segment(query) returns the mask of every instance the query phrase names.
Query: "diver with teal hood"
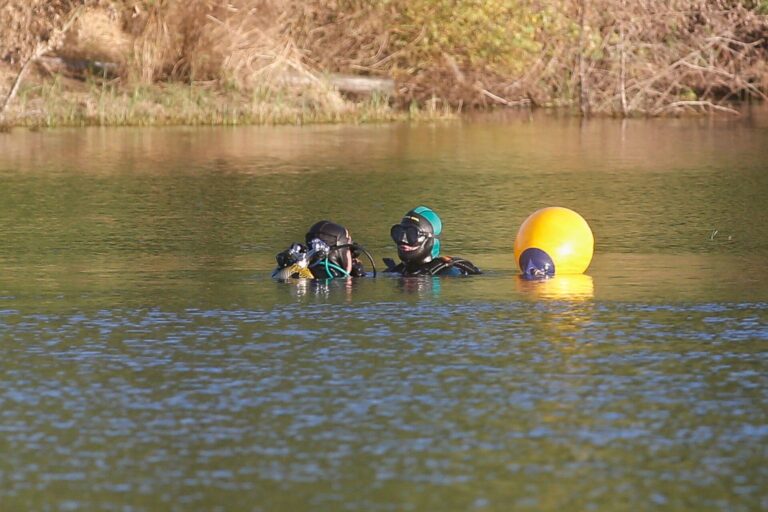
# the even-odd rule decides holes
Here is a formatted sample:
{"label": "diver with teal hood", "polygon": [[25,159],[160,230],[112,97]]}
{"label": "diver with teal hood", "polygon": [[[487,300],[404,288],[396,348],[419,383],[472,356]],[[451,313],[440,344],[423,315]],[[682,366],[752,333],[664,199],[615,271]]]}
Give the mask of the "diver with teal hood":
{"label": "diver with teal hood", "polygon": [[374,277],[376,272],[372,257],[365,248],[353,241],[349,232],[345,227],[326,220],[315,223],[305,235],[305,244],[294,243],[287,249],[276,255],[277,268],[272,272],[272,277],[280,280],[296,278],[315,279],[331,279],[341,277],[362,277],[367,275],[360,259],[361,254],[365,254],[371,263]]}
{"label": "diver with teal hood", "polygon": [[462,258],[444,256],[440,255],[441,243],[439,238],[442,232],[442,222],[439,216],[431,209],[425,206],[420,206],[407,212],[400,222],[392,226],[390,233],[392,239],[397,245],[398,256],[401,262],[397,264],[390,258],[383,259],[387,267],[386,272],[398,273],[404,276],[429,275],[451,275],[455,276],[481,274],[481,270],[469,261]]}

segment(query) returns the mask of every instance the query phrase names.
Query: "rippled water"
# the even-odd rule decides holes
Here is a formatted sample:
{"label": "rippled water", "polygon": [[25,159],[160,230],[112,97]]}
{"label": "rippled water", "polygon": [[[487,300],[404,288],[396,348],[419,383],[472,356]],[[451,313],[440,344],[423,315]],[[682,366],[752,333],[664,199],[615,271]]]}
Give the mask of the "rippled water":
{"label": "rippled water", "polygon": [[[580,122],[543,116],[470,119],[446,124],[212,129],[94,129],[15,132],[0,137],[0,510],[416,510],[708,510],[747,511],[768,509],[768,214],[768,116],[760,110],[739,119]],[[398,279],[394,277],[288,285],[269,280],[274,255],[321,217],[343,222],[378,258],[393,255],[387,231],[407,209],[420,203],[432,205],[444,218],[446,253],[469,257],[487,272],[475,278]],[[596,255],[586,276],[560,276],[543,284],[518,280],[510,251],[517,227],[534,209],[551,205],[569,206],[588,218],[596,237]]]}

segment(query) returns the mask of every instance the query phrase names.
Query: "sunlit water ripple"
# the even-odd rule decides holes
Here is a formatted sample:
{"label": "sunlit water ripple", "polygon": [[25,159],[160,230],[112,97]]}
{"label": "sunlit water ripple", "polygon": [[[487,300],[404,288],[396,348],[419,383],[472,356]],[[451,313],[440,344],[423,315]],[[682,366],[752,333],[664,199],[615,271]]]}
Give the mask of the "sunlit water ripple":
{"label": "sunlit water ripple", "polygon": [[[3,440],[14,449],[6,454],[0,468],[14,468],[7,494],[12,496],[59,482],[104,494],[168,492],[168,504],[209,486],[223,493],[314,484],[328,486],[312,496],[318,505],[339,504],[333,482],[356,481],[382,489],[401,481],[430,486],[463,485],[481,497],[503,481],[520,481],[540,495],[552,479],[580,488],[579,480],[589,473],[592,484],[579,503],[606,504],[622,480],[648,481],[661,505],[665,503],[664,482],[673,481],[701,494],[725,482],[748,510],[768,475],[761,461],[768,438],[765,405],[768,401],[767,303],[658,304],[566,302],[449,304],[355,303],[344,306],[291,304],[263,310],[105,310],[65,315],[28,314],[3,310],[0,327],[9,372],[1,383]],[[361,494],[345,491],[344,508],[389,508]],[[362,475],[354,469],[359,458],[369,461]],[[547,505],[536,500],[517,504],[534,508]],[[220,467],[220,461],[234,458],[242,464]],[[718,508],[715,498],[702,504]],[[98,475],[110,467],[110,479]]]}

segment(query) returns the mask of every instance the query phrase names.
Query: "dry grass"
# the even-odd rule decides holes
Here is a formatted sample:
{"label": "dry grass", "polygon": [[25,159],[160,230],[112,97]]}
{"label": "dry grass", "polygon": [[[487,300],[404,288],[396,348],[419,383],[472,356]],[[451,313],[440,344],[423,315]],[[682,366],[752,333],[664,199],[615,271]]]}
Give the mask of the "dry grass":
{"label": "dry grass", "polygon": [[82,3],[76,0],[4,0],[0,5],[0,26],[4,28],[0,32],[0,59],[12,65],[20,66],[34,54],[36,49],[42,44],[47,44],[56,28],[61,26],[66,22],[68,15]]}
{"label": "dry grass", "polygon": [[359,102],[342,101],[341,107],[333,109],[301,92],[288,89],[258,88],[249,91],[202,84],[163,83],[150,85],[137,84],[130,88],[100,81],[90,81],[84,84],[60,76],[50,80],[34,81],[21,89],[8,115],[16,126],[41,127],[102,125],[107,126],[183,125],[297,124],[349,122],[357,123],[404,120],[422,120],[445,119],[453,117],[453,112],[436,109],[433,105],[404,111],[392,109],[386,99],[375,96]]}
{"label": "dry grass", "polygon": [[716,1],[673,1],[663,7],[623,0],[624,9],[608,10],[615,3],[605,0],[593,0],[592,26],[598,29],[590,31],[590,43],[587,49],[588,71],[583,80],[589,109],[599,112],[616,112],[625,115],[636,113],[658,114],[687,108],[726,109],[725,102],[746,97],[766,98],[766,36],[768,32],[767,18],[754,8],[748,8],[744,2]]}
{"label": "dry grass", "polygon": [[504,0],[496,2],[437,0],[430,1],[394,0],[370,9],[367,2],[340,2],[332,4],[319,0],[309,0],[295,6],[287,28],[300,47],[312,49],[306,57],[324,69],[391,75],[399,81],[401,102],[437,97],[454,105],[477,106],[523,104],[582,107],[582,111],[624,115],[665,113],[690,105],[697,108],[747,96],[765,98],[768,73],[768,20],[766,3],[731,0],[557,0],[549,3],[532,0]]}
{"label": "dry grass", "polygon": [[59,56],[70,59],[92,60],[117,63],[124,66],[131,49],[132,39],[123,29],[121,16],[114,9],[96,8],[91,7],[83,10],[71,29],[66,35],[61,48],[56,52]]}
{"label": "dry grass", "polygon": [[[0,33],[0,56],[6,68],[18,70],[43,50],[63,58],[116,63],[115,76],[78,76],[95,84],[77,92],[52,76],[39,87],[25,89],[25,105],[36,105],[30,112],[13,105],[4,112],[20,122],[126,123],[163,122],[308,122],[313,120],[384,119],[399,116],[391,108],[430,115],[491,106],[567,106],[588,113],[624,115],[662,115],[686,111],[727,110],[730,99],[751,97],[764,98],[768,85],[768,2],[745,0],[556,0],[544,3],[538,0],[390,0],[383,2],[364,0],[129,0],[6,0],[0,11],[0,23],[11,29]],[[325,78],[328,72],[394,78],[397,85],[393,98],[372,98],[360,105],[339,93]],[[61,29],[76,9],[81,18],[65,35]],[[47,91],[56,83],[61,105]],[[3,80],[0,91],[9,91],[10,80]]]}

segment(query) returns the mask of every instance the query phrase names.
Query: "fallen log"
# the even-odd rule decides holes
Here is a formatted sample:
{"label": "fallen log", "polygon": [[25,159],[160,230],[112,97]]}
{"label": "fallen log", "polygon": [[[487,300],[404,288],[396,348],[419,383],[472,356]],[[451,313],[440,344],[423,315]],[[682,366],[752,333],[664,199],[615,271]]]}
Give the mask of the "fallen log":
{"label": "fallen log", "polygon": [[[341,93],[362,96],[369,96],[375,94],[387,96],[394,94],[395,88],[394,79],[340,74],[319,75],[301,73],[288,73],[282,77],[282,82],[295,86],[306,86],[315,85],[324,79]],[[40,56],[37,61],[50,73],[66,75],[74,78],[85,79],[87,75],[110,79],[119,75],[120,67],[119,63],[82,59],[77,59],[48,56]]]}
{"label": "fallen log", "polygon": [[[324,77],[330,85],[334,87],[341,93],[366,96],[376,93],[383,95],[392,95],[395,90],[395,85],[394,80],[388,78],[384,78],[338,74],[330,74]],[[308,85],[313,85],[317,83],[317,77],[291,73],[282,78],[287,84],[299,86]]]}
{"label": "fallen log", "polygon": [[119,66],[117,63],[83,59],[78,59],[49,56],[43,56],[38,58],[38,62],[49,74],[59,74],[75,78],[84,79],[88,76],[93,76],[111,79],[118,76]]}

